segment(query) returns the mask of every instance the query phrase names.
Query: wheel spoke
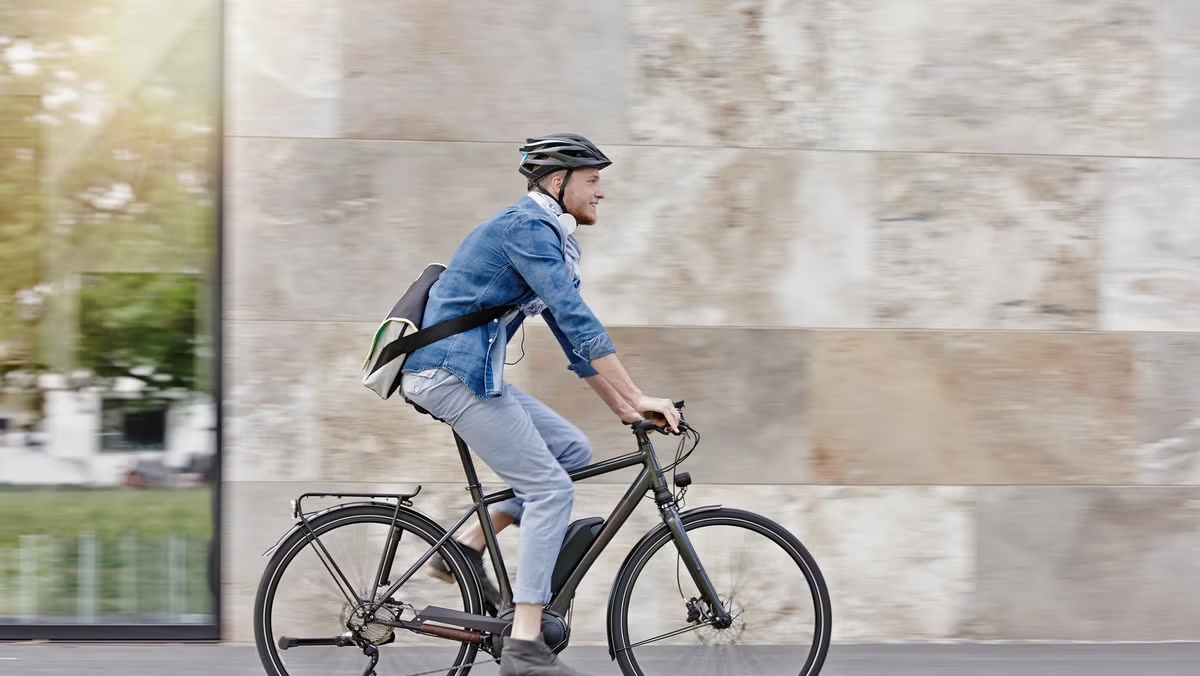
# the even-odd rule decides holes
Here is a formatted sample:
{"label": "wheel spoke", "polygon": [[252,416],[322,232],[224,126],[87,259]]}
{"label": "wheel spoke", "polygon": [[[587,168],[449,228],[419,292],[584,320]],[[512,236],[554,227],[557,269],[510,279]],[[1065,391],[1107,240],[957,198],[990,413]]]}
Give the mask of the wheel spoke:
{"label": "wheel spoke", "polygon": [[712,625],[711,621],[699,623],[660,635],[653,638],[642,640],[621,650],[630,650],[637,647],[696,630],[702,627]]}

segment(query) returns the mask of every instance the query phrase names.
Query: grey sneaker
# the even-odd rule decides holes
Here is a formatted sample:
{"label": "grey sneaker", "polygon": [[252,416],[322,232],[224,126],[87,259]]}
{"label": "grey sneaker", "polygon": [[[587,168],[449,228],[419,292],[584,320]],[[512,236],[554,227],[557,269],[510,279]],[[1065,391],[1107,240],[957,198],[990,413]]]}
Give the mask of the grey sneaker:
{"label": "grey sneaker", "polygon": [[[469,563],[474,569],[480,581],[484,596],[484,611],[494,617],[497,613],[500,600],[500,592],[491,581],[484,568],[482,559],[483,553],[464,545],[460,545]],[[455,583],[454,573],[440,553],[435,553],[429,560],[430,574],[448,583]]]}
{"label": "grey sneaker", "polygon": [[585,676],[582,673],[566,665],[558,657],[541,639],[534,641],[517,640],[509,636],[504,636],[499,671],[499,676]]}

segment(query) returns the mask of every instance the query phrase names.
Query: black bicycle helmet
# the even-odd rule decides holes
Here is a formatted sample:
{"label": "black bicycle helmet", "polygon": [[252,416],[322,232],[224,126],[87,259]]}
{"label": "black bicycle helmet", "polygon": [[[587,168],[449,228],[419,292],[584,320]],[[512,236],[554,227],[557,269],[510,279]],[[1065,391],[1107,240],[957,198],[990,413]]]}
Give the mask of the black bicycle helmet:
{"label": "black bicycle helmet", "polygon": [[[528,178],[528,190],[537,189],[555,200],[565,213],[566,207],[562,200],[568,180],[575,169],[593,167],[601,170],[613,163],[591,141],[581,135],[569,133],[530,138],[520,149],[522,156],[519,171]],[[551,195],[538,183],[545,175],[564,169],[567,171],[557,197]]]}
{"label": "black bicycle helmet", "polygon": [[527,177],[532,185],[549,173],[563,169],[573,169],[591,167],[602,169],[610,165],[612,161],[606,156],[589,140],[581,135],[569,133],[562,133],[540,137],[528,138],[526,144],[519,149],[522,154],[520,172]]}

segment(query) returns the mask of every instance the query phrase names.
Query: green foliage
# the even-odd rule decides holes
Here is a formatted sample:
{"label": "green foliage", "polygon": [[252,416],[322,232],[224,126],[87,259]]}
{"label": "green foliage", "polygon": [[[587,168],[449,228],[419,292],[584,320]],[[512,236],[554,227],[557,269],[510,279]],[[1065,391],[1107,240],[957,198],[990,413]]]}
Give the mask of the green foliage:
{"label": "green foliage", "polygon": [[136,378],[145,382],[147,395],[158,391],[193,390],[196,379],[196,305],[197,283],[185,276],[158,274],[89,275],[80,289],[80,321],[84,329],[79,348],[79,365],[90,369],[97,378],[107,380],[119,377]]}
{"label": "green foliage", "polygon": [[[0,62],[0,374],[91,367],[100,384],[140,368],[159,374],[152,389],[207,389],[207,336],[213,332],[207,318],[211,295],[208,274],[213,256],[216,133],[218,90],[216,60],[219,36],[214,0],[65,0],[53,3],[0,0],[0,50],[8,50],[9,58]],[[104,278],[98,285],[87,283],[89,273],[184,273],[196,279],[149,275]]]}

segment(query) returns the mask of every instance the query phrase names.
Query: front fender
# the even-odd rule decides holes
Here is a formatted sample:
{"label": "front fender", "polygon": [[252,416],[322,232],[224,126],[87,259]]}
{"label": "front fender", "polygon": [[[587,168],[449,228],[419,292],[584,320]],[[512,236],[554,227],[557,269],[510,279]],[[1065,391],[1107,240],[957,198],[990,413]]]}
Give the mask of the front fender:
{"label": "front fender", "polygon": [[[616,644],[616,637],[614,633],[614,623],[613,619],[616,611],[616,601],[618,584],[631,564],[635,555],[650,542],[659,537],[669,529],[665,522],[661,522],[645,533],[631,549],[618,569],[614,580],[614,584],[609,597],[607,609],[608,616],[607,627],[607,635],[609,647],[610,659],[615,660]],[[682,511],[679,515],[680,519],[684,520],[690,516],[699,513],[720,510],[723,506],[722,504],[699,506]]]}

